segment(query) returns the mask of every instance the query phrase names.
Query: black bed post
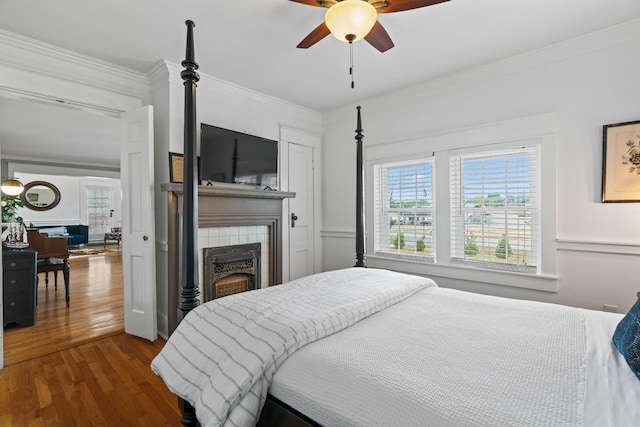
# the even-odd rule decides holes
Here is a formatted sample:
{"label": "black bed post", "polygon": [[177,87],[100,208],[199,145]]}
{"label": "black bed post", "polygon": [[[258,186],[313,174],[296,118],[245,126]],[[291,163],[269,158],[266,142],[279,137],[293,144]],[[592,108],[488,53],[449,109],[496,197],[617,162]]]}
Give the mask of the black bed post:
{"label": "black bed post", "polygon": [[353,267],[366,267],[364,236],[365,238],[364,207],[364,176],[362,139],[363,139],[361,120],[361,107],[357,105],[357,119],[356,140],[357,150],[356,173],[356,263]]}
{"label": "black bed post", "polygon": [[[183,317],[192,309],[199,305],[199,288],[197,244],[198,240],[198,186],[196,144],[196,89],[199,76],[197,72],[198,65],[195,61],[195,53],[193,39],[193,29],[195,25],[193,21],[187,19],[186,23],[187,29],[186,52],[185,59],[182,63],[184,69],[181,73],[185,88],[184,121],[184,161],[183,184],[183,221],[182,244],[182,279],[179,308],[182,312]],[[182,414],[181,423],[186,427],[195,427],[197,423],[195,410],[189,402],[181,401]]]}

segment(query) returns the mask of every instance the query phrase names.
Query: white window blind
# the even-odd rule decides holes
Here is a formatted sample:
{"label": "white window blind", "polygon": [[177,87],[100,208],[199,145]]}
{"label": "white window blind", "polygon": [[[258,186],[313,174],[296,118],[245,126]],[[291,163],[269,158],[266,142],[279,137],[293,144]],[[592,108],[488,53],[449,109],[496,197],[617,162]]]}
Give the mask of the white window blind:
{"label": "white window blind", "polygon": [[533,273],[537,272],[539,237],[539,198],[537,185],[538,155],[538,147],[530,147],[472,154],[454,155],[450,156],[451,226],[451,264],[465,264],[485,268],[502,269]]}
{"label": "white window blind", "polygon": [[433,221],[433,163],[431,158],[426,159],[397,162],[379,163],[374,165],[375,251],[386,255],[401,257],[414,258],[433,261],[434,245],[432,237]]}

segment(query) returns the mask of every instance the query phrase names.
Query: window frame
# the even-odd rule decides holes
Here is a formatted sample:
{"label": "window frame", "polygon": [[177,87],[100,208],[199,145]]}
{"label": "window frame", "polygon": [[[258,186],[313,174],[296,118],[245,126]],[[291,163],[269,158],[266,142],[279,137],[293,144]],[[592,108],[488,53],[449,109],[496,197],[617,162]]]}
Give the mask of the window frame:
{"label": "window frame", "polygon": [[[450,175],[449,173],[451,197],[453,199],[456,191],[460,192],[458,196],[462,197],[464,182],[454,189],[453,181],[461,178],[453,175],[455,167],[458,173],[462,173],[463,169],[462,163],[466,161],[502,160],[527,155],[533,156],[533,162],[529,161],[529,165],[532,169],[528,178],[529,187],[534,189],[531,193],[532,199],[528,209],[522,206],[514,207],[497,207],[485,206],[477,208],[465,207],[462,200],[451,200],[451,215],[453,219],[455,210],[460,210],[459,216],[469,212],[487,212],[495,214],[506,214],[510,210],[531,210],[531,257],[534,263],[532,265],[522,266],[512,262],[499,263],[486,260],[474,260],[466,259],[464,254],[460,255],[460,247],[465,248],[466,233],[461,234],[460,226],[466,227],[466,223],[458,219],[454,220],[450,228],[452,235],[450,257],[451,264],[467,266],[474,266],[481,269],[513,271],[528,274],[535,274],[539,272],[540,224],[539,217],[541,192],[539,179],[540,173],[540,145],[538,141],[531,140],[524,143],[520,141],[509,143],[476,147],[472,150],[453,150],[449,151]],[[456,160],[461,163],[455,165]],[[504,177],[507,182],[509,177]]]}
{"label": "window frame", "polygon": [[[428,164],[431,168],[431,181],[429,189],[431,193],[431,207],[422,207],[394,208],[381,206],[376,202],[376,198],[383,192],[378,186],[375,189],[374,203],[375,207],[373,214],[374,228],[375,232],[374,237],[374,253],[382,257],[386,257],[411,260],[418,262],[434,262],[436,245],[432,234],[431,237],[432,243],[432,252],[428,255],[412,254],[396,252],[389,250],[383,250],[378,246],[380,235],[382,231],[378,221],[378,216],[383,212],[396,212],[400,215],[404,212],[411,211],[417,215],[422,215],[431,217],[431,224],[427,224],[432,227],[435,222],[434,214],[435,206],[434,181],[434,170],[433,153],[410,159],[386,159],[383,161],[374,161],[370,165],[373,170],[374,178],[374,182],[378,181],[379,168],[387,169],[393,167],[405,167],[417,166],[421,164]],[[385,239],[383,246],[388,246],[389,241]],[[384,195],[388,195],[388,192],[384,191]],[[418,224],[411,224],[415,226]]]}
{"label": "window frame", "polygon": [[[370,267],[390,269],[437,278],[440,284],[446,285],[452,279],[459,286],[460,281],[468,281],[472,287],[483,284],[500,285],[554,292],[558,291],[556,220],[556,113],[541,114],[419,137],[374,145],[365,145],[365,192],[366,234],[371,237],[366,242],[367,263]],[[524,145],[535,145],[539,147],[538,167],[545,174],[538,174],[540,217],[538,253],[538,266],[535,273],[484,269],[468,265],[458,265],[451,262],[451,206],[449,172],[449,158],[451,152],[460,153],[515,147]],[[407,160],[422,156],[434,156],[433,172],[434,188],[433,236],[435,248],[435,260],[432,264],[414,260],[393,258],[375,253],[373,239],[375,235],[374,224],[374,194],[373,163],[397,160]],[[398,159],[397,152],[405,153]]]}

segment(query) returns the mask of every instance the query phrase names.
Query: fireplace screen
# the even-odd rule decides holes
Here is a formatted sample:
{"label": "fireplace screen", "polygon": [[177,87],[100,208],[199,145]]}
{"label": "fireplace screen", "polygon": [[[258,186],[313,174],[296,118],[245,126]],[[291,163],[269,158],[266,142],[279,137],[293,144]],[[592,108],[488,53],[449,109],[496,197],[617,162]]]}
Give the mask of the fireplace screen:
{"label": "fireplace screen", "polygon": [[204,271],[204,297],[205,301],[248,290],[253,290],[260,286],[260,243],[207,248],[203,249]]}

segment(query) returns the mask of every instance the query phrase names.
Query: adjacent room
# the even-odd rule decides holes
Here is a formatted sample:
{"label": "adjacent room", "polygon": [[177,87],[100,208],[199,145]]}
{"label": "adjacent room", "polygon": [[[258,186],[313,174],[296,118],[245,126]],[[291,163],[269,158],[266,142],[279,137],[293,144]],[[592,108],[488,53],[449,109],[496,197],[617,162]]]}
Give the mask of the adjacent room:
{"label": "adjacent room", "polygon": [[47,3],[29,0],[0,3],[0,160],[3,224],[0,349],[0,425],[262,425],[352,426],[359,425],[541,425],[640,426],[639,302],[640,210],[640,4],[635,0],[606,1],[410,0],[287,0],[173,3],[152,1],[93,3],[70,0]]}

